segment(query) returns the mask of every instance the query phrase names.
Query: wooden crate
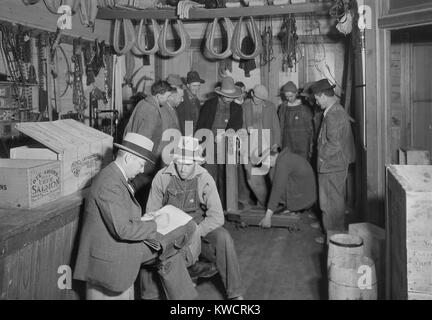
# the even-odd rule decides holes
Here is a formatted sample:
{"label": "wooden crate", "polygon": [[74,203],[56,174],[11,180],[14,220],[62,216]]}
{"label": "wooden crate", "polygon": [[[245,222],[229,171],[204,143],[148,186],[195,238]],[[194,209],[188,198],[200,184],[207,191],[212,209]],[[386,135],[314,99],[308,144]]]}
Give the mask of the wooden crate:
{"label": "wooden crate", "polygon": [[387,289],[387,297],[393,299],[407,299],[411,293],[432,295],[432,166],[390,166],[388,170],[387,205],[387,268],[389,285]]}
{"label": "wooden crate", "polygon": [[431,165],[431,158],[430,153],[429,151],[421,150],[416,150],[410,149],[412,150],[399,149],[399,164],[402,165]]}
{"label": "wooden crate", "polygon": [[22,160],[0,159],[0,208],[12,208],[31,209],[59,198],[62,194],[61,190],[62,186],[61,181],[61,165],[59,161],[36,160]]}
{"label": "wooden crate", "polygon": [[[113,138],[110,136],[76,121],[71,119],[50,122],[22,123],[17,125],[18,130],[37,141],[55,153],[61,162],[62,169],[63,195],[68,195],[89,186],[93,177],[99,173],[101,169],[112,161]],[[29,148],[25,152],[21,152],[19,156],[29,159],[41,156],[39,151]]]}

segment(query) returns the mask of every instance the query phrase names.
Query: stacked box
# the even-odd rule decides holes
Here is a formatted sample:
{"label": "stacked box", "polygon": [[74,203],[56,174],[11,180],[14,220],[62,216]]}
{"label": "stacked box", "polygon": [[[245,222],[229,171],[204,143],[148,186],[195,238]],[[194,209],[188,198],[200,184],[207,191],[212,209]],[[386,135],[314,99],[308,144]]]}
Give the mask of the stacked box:
{"label": "stacked box", "polygon": [[62,194],[61,190],[62,186],[61,179],[61,166],[60,161],[34,160],[22,160],[0,159],[0,208],[13,209],[31,209],[59,198]]}
{"label": "stacked box", "polygon": [[[16,126],[18,130],[39,142],[50,150],[45,152],[47,158],[52,159],[52,153],[56,154],[58,159],[61,163],[62,171],[63,195],[68,195],[85,188],[89,186],[92,180],[100,171],[104,167],[112,161],[113,138],[110,136],[72,119],[51,122],[21,123]],[[40,149],[28,148],[24,150],[11,150],[11,156],[29,159],[37,158],[41,157]]]}

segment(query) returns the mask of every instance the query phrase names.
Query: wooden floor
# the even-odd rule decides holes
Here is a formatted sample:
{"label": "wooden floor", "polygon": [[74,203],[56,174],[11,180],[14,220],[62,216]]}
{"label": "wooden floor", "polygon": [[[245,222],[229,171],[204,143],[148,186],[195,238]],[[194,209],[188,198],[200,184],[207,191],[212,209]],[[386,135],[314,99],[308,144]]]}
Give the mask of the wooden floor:
{"label": "wooden floor", "polygon": [[[327,299],[327,283],[325,267],[324,247],[314,242],[315,237],[320,235],[319,231],[311,228],[310,224],[314,222],[305,212],[293,226],[294,231],[286,228],[277,228],[266,230],[255,227],[251,227],[244,229],[236,229],[234,224],[227,223],[225,227],[229,230],[234,239],[242,273],[245,292],[244,297],[248,300],[310,300]],[[198,299],[203,300],[215,300],[224,299],[222,284],[218,275],[211,279],[198,283],[197,289],[200,295]]]}

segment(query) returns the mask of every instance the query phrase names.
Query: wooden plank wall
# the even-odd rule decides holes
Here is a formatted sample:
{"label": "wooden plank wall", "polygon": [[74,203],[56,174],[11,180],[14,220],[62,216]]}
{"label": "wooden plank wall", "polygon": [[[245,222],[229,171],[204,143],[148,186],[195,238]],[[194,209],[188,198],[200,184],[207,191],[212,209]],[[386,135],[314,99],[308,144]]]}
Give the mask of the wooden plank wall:
{"label": "wooden plank wall", "polygon": [[[0,300],[26,300],[30,299],[45,300],[76,300],[80,298],[79,293],[79,284],[73,282],[72,290],[65,289],[61,290],[58,285],[59,278],[63,275],[58,273],[59,266],[73,266],[78,242],[77,239],[78,226],[79,222],[78,217],[78,210],[64,221],[64,225],[56,230],[45,235],[38,240],[27,243],[22,247],[0,258]],[[43,227],[41,227],[41,232],[43,235]]]}

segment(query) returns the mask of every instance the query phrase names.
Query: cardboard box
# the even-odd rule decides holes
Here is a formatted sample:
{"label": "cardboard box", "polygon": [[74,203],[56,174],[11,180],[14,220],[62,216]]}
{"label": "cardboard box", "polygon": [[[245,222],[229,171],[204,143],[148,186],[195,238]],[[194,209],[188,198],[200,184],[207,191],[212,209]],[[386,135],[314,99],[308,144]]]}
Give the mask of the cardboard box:
{"label": "cardboard box", "polygon": [[61,171],[61,166],[60,161],[34,160],[22,160],[0,159],[0,207],[10,209],[31,209],[59,198],[62,194]]}
{"label": "cardboard box", "polygon": [[[89,186],[92,180],[100,171],[104,167],[112,161],[113,138],[108,135],[72,119],[51,122],[21,123],[16,126],[19,131],[32,138],[44,146],[48,149],[45,153],[47,158],[51,158],[53,153],[57,155],[57,159],[61,162],[62,172],[62,189],[64,197]],[[40,158],[41,154],[40,150],[29,148],[25,150],[16,150],[12,153],[14,157],[26,157],[27,159]]]}

